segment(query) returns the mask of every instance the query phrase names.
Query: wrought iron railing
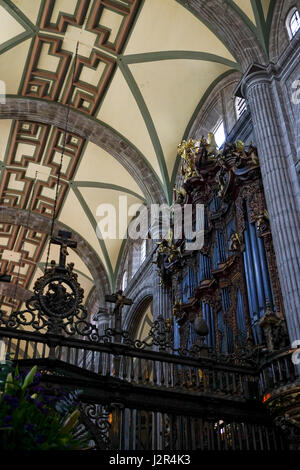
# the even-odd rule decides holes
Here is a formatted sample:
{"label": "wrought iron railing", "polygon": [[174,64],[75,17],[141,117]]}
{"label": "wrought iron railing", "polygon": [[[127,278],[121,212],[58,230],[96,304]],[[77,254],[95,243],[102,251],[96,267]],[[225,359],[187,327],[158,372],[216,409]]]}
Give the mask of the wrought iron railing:
{"label": "wrought iron railing", "polygon": [[[95,377],[95,391],[86,390],[83,397],[82,414],[85,424],[91,427],[94,435],[95,447],[99,449],[166,450],[227,450],[272,450],[284,448],[284,443],[261,408],[257,408],[254,399],[259,397],[258,387],[259,381],[258,370],[246,364],[235,364],[222,358],[210,357],[205,348],[197,354],[188,355],[187,351],[175,355],[165,351],[156,351],[110,341],[95,342],[71,337],[5,328],[0,328],[0,337],[5,343],[7,352],[12,360],[28,365],[41,362],[43,370],[47,370],[47,363],[54,361],[56,368],[51,380],[51,372],[47,379],[53,381],[60,380],[60,384],[77,384],[76,378],[59,377],[61,370],[57,375],[57,364],[64,364],[78,370],[78,378],[85,372],[89,373],[88,381]],[[97,387],[101,387],[99,379],[103,380],[111,397],[105,400]],[[267,368],[274,370],[274,364],[266,363],[260,373],[265,377]],[[289,364],[288,354],[275,359]],[[130,401],[126,400],[127,391],[135,394]],[[117,400],[114,394],[114,379],[117,384]],[[260,395],[267,390],[261,386]],[[78,381],[78,386],[82,388],[82,382]],[[199,400],[205,400],[200,407]]]}
{"label": "wrought iron railing", "polygon": [[260,373],[259,377],[260,393],[261,397],[265,397],[269,394],[275,391],[281,387],[293,384],[295,381],[300,380],[299,374],[296,366],[292,360],[292,355],[294,350],[289,349],[275,353],[260,365]]}
{"label": "wrought iron railing", "polygon": [[184,355],[176,355],[163,351],[155,351],[137,348],[120,343],[106,342],[97,343],[71,337],[64,337],[48,334],[43,335],[35,332],[22,331],[6,328],[0,328],[0,336],[6,345],[6,352],[10,355],[11,359],[17,361],[29,359],[55,359],[88,370],[101,376],[110,376],[133,384],[156,388],[169,388],[194,393],[215,394],[219,396],[231,397],[238,401],[249,397],[249,384],[256,385],[258,378],[253,368],[231,364],[205,356],[195,358]]}
{"label": "wrought iron railing", "polygon": [[247,346],[232,355],[223,356],[204,346],[202,337],[197,338],[197,344],[188,349],[174,349],[174,334],[172,320],[159,317],[153,322],[148,341],[134,340],[122,327],[122,305],[129,305],[132,301],[124,297],[121,291],[106,297],[107,301],[115,303],[114,314],[114,327],[100,334],[97,325],[90,323],[88,313],[83,304],[83,291],[79,284],[72,264],[66,265],[66,247],[72,245],[69,233],[61,232],[61,237],[52,241],[61,245],[60,261],[58,266],[53,260],[42,277],[35,282],[33,296],[27,301],[25,310],[13,312],[8,316],[0,310],[0,340],[4,342],[7,355],[22,368],[32,367],[35,363],[42,372],[42,379],[47,387],[59,385],[69,389],[83,389],[81,394],[83,433],[88,426],[94,435],[95,447],[102,449],[214,450],[218,449],[263,450],[280,449],[284,446],[259,398],[271,387],[292,380],[294,372],[288,355],[275,357],[262,365],[260,380],[258,357]]}

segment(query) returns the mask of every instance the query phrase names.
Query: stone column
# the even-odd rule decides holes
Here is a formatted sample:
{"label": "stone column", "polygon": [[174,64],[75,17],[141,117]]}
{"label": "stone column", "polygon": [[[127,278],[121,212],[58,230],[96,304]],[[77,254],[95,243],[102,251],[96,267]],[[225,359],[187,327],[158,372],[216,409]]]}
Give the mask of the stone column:
{"label": "stone column", "polygon": [[160,281],[161,279],[159,275],[158,270],[154,263],[153,282],[153,316],[155,321],[160,315],[165,319],[172,318],[172,308],[171,289],[160,285]]}
{"label": "stone column", "polygon": [[254,131],[255,143],[258,149],[262,176],[268,211],[270,216],[271,229],[284,302],[286,318],[291,342],[300,338],[300,228],[299,207],[297,203],[297,184],[293,155],[294,147],[291,141],[291,134],[287,117],[285,113],[277,69],[271,65],[267,67],[253,64],[242,78],[240,92],[247,99],[247,103],[251,113]]}

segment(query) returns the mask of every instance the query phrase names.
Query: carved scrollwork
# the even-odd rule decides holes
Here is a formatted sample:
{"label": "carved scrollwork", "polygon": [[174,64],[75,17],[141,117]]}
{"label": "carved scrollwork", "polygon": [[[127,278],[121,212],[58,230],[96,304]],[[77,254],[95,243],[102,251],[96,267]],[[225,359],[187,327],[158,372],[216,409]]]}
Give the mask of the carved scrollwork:
{"label": "carved scrollwork", "polygon": [[122,331],[121,334],[124,344],[133,347],[137,349],[144,349],[149,348],[153,346],[158,346],[161,350],[168,349],[172,349],[174,345],[173,332],[173,324],[171,319],[166,320],[162,317],[158,317],[153,323],[151,329],[149,333],[149,339],[147,342],[146,340],[142,341],[137,339],[132,339],[128,331]]}
{"label": "carved scrollwork", "polygon": [[97,450],[110,450],[110,431],[111,425],[109,421],[109,412],[101,405],[93,403],[94,404],[81,404],[81,419],[89,431],[93,439],[95,444],[94,448]]}
{"label": "carved scrollwork", "polygon": [[[66,268],[62,269],[56,265],[53,260],[50,268],[46,270],[43,276],[37,280],[34,286],[34,295],[26,301],[26,310],[12,312],[8,318],[4,316],[4,312],[0,312],[0,323],[10,328],[17,329],[29,327],[36,331],[62,335],[63,334],[70,336],[78,335],[87,338],[92,341],[98,341],[101,339],[96,326],[88,322],[88,314],[86,309],[82,303],[84,294],[83,290],[77,280],[77,274],[73,272],[73,264],[69,264]],[[107,342],[109,339],[108,335],[104,335]]]}

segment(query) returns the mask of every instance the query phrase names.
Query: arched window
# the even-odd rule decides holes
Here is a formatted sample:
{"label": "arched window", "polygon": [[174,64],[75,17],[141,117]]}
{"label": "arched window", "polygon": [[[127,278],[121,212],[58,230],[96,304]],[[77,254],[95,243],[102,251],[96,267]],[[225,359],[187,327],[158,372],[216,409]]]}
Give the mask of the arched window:
{"label": "arched window", "polygon": [[147,252],[146,253],[147,249],[146,239],[145,238],[142,242],[141,247],[141,264],[145,261]]}
{"label": "arched window", "polygon": [[126,269],[123,273],[122,280],[122,290],[124,291],[126,289],[128,280],[128,272]]}
{"label": "arched window", "polygon": [[289,36],[289,37],[291,41],[300,28],[300,15],[299,10],[295,7],[290,10],[290,11],[287,16],[286,21],[286,26]]}
{"label": "arched window", "polygon": [[224,143],[226,139],[224,123],[223,119],[222,121],[218,122],[218,123],[215,128],[213,134],[214,132],[215,141],[217,145],[218,148],[220,148]]}
{"label": "arched window", "polygon": [[152,299],[150,302],[148,301],[144,309],[139,316],[139,321],[137,325],[135,334],[135,338],[141,341],[149,341],[152,337],[148,334],[150,333],[153,322],[153,312]]}
{"label": "arched window", "polygon": [[235,100],[235,106],[236,118],[239,119],[243,113],[247,110],[246,100],[242,98],[238,97],[236,97]]}

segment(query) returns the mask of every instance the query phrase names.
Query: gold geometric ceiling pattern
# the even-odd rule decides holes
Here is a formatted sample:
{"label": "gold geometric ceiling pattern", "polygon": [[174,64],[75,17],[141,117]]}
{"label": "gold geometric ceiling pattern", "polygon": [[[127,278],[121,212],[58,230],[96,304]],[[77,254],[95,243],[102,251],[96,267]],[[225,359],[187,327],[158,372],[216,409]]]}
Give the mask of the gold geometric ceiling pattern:
{"label": "gold geometric ceiling pattern", "polygon": [[[172,189],[176,175],[176,146],[188,133],[192,118],[199,109],[209,90],[225,75],[240,69],[235,59],[223,43],[206,24],[175,0],[0,0],[0,79],[6,85],[6,95],[57,103],[104,125],[118,134],[136,149],[159,183],[167,201],[171,201]],[[124,245],[124,240],[99,240],[95,231],[97,222],[96,209],[100,203],[117,203],[119,196],[127,196],[129,204],[144,204],[148,202],[141,188],[122,163],[103,149],[72,132],[66,131],[65,149],[56,207],[59,221],[83,237],[95,251],[95,256],[100,258],[113,290]],[[1,164],[0,187],[1,206],[20,208],[50,218],[53,214],[57,179],[65,130],[43,122],[0,120],[0,158]],[[0,231],[1,272],[7,271],[15,277],[16,269],[20,270],[19,281],[23,287],[30,289],[46,261],[47,237],[43,234],[13,225],[1,224]],[[266,49],[266,32],[270,25],[273,0],[227,0],[256,35],[262,46]],[[73,251],[70,261],[75,261],[81,282],[86,288],[86,299],[93,286],[93,276]],[[20,239],[23,247],[22,266],[18,266],[17,255],[20,251]]]}

